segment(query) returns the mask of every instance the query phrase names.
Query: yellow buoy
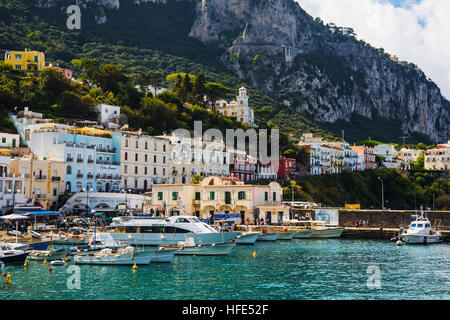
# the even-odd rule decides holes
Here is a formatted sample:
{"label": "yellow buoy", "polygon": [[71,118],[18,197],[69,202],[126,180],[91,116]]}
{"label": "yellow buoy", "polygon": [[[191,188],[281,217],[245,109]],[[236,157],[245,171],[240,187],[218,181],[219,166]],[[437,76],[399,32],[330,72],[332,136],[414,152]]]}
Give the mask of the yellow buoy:
{"label": "yellow buoy", "polygon": [[253,253],[253,257],[256,257],[257,255],[255,250]]}
{"label": "yellow buoy", "polygon": [[47,264],[47,261],[48,260],[44,259],[43,264]]}
{"label": "yellow buoy", "polygon": [[9,273],[6,277],[6,281],[5,284],[7,285],[11,285],[12,284],[11,280],[11,276]]}
{"label": "yellow buoy", "polygon": [[28,261],[26,260],[24,264],[25,269],[27,266],[28,268]]}
{"label": "yellow buoy", "polygon": [[64,260],[66,263],[70,261],[69,260],[68,256],[65,256],[65,260]]}
{"label": "yellow buoy", "polygon": [[132,268],[133,270],[137,270],[138,268],[136,264],[137,263],[135,263]]}

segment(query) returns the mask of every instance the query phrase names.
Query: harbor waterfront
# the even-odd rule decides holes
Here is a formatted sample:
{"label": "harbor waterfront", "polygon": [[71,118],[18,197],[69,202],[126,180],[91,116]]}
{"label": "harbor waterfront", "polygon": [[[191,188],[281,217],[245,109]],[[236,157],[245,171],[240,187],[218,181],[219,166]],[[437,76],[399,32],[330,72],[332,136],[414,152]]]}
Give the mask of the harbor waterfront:
{"label": "harbor waterfront", "polygon": [[[11,274],[12,286],[0,288],[0,300],[33,299],[53,300],[66,299],[80,300],[105,299],[178,299],[228,299],[232,300],[243,299],[312,299],[316,300],[347,299],[450,299],[450,247],[447,243],[425,246],[404,245],[400,247],[387,240],[321,239],[301,239],[289,241],[258,242],[253,246],[236,246],[229,255],[212,257],[194,256],[177,256],[171,264],[152,264],[140,267],[134,272],[130,266],[108,266],[80,265],[80,290],[67,285],[71,282],[73,260],[63,266],[54,266],[50,273],[47,265],[37,261],[30,261],[27,268],[20,266],[5,266],[3,272]],[[374,269],[379,271],[379,289],[370,285]]]}

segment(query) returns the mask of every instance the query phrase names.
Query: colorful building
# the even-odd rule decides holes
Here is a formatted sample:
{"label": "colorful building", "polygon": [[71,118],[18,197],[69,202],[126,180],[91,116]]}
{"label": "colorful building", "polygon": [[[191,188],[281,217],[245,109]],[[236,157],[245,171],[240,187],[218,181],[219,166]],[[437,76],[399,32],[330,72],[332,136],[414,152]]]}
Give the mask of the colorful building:
{"label": "colorful building", "polygon": [[39,159],[31,157],[26,158],[15,158],[11,159],[11,172],[23,178],[23,190],[24,196],[28,201],[34,205],[39,205],[48,210],[56,210],[59,206],[59,196],[63,194],[65,190],[65,181],[66,163],[63,161],[59,161],[47,159]]}
{"label": "colorful building", "polygon": [[367,170],[374,169],[376,166],[374,148],[368,146],[362,145],[364,146],[350,146],[352,150],[353,150],[358,153],[358,170]]}
{"label": "colorful building", "polygon": [[440,170],[446,171],[450,170],[450,141],[446,144],[441,144],[425,153],[424,162],[424,168],[427,170]]}
{"label": "colorful building", "polygon": [[236,99],[237,100],[230,103],[226,102],[228,101],[222,100],[216,101],[216,110],[225,116],[230,117],[236,117],[237,121],[243,122],[244,123],[251,127],[255,126],[254,121],[254,113],[253,109],[248,106],[248,100],[247,91],[245,87],[241,87],[239,90],[239,94]]}
{"label": "colorful building", "polygon": [[27,49],[24,51],[5,51],[5,58],[4,62],[10,65],[17,70],[21,70],[27,72],[35,72],[35,73],[43,71],[45,66],[45,56],[43,52],[35,51],[28,51]]}
{"label": "colorful building", "polygon": [[52,69],[62,73],[68,80],[72,82],[74,81],[73,77],[73,73],[72,70],[53,66],[52,65],[51,63],[50,65],[44,68],[45,69]]}

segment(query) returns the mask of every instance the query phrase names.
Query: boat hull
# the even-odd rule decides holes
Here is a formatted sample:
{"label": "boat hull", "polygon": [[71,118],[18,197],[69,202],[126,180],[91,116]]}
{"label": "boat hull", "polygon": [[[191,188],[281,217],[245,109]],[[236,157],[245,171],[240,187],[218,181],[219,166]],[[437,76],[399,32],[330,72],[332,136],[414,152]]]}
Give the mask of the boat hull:
{"label": "boat hull", "polygon": [[28,259],[32,260],[43,261],[45,260],[50,261],[58,259],[61,259],[68,255],[68,251],[47,252],[45,252],[47,251],[31,251],[28,256]]}
{"label": "boat hull", "polygon": [[300,230],[302,231],[298,231],[294,234],[293,239],[304,239],[311,238],[314,232],[313,230]]}
{"label": "boat hull", "polygon": [[443,242],[443,238],[442,235],[436,235],[438,234],[430,235],[412,235],[404,234],[400,236],[401,240],[409,244],[428,244],[439,243]]}
{"label": "boat hull", "polygon": [[264,233],[266,234],[262,234],[258,235],[257,241],[276,241],[278,238],[278,233]]}
{"label": "boat hull", "polygon": [[[230,242],[240,234],[240,232],[226,232],[222,233],[200,233],[196,234],[192,233],[110,233],[106,235],[117,242],[128,242],[136,246],[154,246],[173,245],[177,245],[180,241],[184,241],[190,237],[194,239],[196,245],[223,243]],[[102,233],[98,234],[98,239],[101,239]]]}
{"label": "boat hull", "polygon": [[283,233],[279,233],[278,236],[277,240],[292,240],[293,236],[294,236],[295,232],[281,232]]}
{"label": "boat hull", "polygon": [[149,264],[152,258],[155,254],[154,251],[145,251],[143,252],[137,252],[133,254],[129,253],[118,255],[101,256],[89,255],[80,255],[74,256],[74,262],[77,264],[105,265],[144,265]]}
{"label": "boat hull", "polygon": [[197,246],[188,247],[184,247],[180,248],[176,251],[176,255],[201,255],[205,256],[222,255],[228,255],[234,247],[237,244],[231,243],[227,243],[225,244],[217,244]]}
{"label": "boat hull", "polygon": [[47,250],[50,244],[50,241],[44,241],[42,242],[34,242],[30,244],[29,242],[28,246],[28,250]]}
{"label": "boat hull", "polygon": [[249,234],[243,234],[235,238],[235,242],[240,245],[254,245],[257,240],[259,233],[253,233]]}
{"label": "boat hull", "polygon": [[27,251],[23,253],[16,254],[0,257],[0,262],[1,262],[6,265],[9,264],[23,264],[25,261],[28,255]]}
{"label": "boat hull", "polygon": [[311,238],[339,238],[344,230],[344,228],[331,228],[333,229],[314,230],[313,235],[312,233]]}
{"label": "boat hull", "polygon": [[89,243],[89,239],[87,238],[65,238],[67,239],[62,238],[60,239],[53,239],[53,243],[55,244],[62,245],[84,245]]}

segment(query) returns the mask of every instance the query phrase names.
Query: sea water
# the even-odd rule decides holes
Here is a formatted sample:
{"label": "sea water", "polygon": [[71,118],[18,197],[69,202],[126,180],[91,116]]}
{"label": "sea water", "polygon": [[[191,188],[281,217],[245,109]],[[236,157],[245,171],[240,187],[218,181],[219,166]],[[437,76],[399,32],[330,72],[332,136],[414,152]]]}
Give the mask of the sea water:
{"label": "sea water", "polygon": [[[11,274],[12,285],[8,288],[0,285],[0,299],[169,299],[300,299],[450,299],[450,244],[422,246],[405,245],[400,247],[389,241],[334,239],[303,239],[290,241],[258,242],[253,246],[236,246],[229,256],[176,256],[172,264],[155,264],[140,266],[134,273],[131,266],[96,266],[82,265],[73,267],[73,261],[63,266],[52,266],[52,272],[48,271],[50,264],[29,260],[29,266],[6,266],[4,272]],[[78,276],[79,286],[75,285],[74,276]]]}

